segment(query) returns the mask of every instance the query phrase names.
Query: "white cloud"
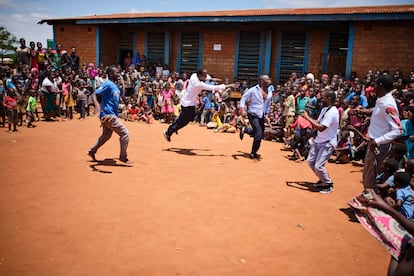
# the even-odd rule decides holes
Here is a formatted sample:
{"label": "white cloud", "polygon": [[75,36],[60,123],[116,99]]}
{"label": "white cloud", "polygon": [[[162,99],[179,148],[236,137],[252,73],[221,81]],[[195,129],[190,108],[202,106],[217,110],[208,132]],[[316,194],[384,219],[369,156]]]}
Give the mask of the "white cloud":
{"label": "white cloud", "polygon": [[149,13],[154,12],[154,11],[147,9],[138,9],[134,8],[132,9],[131,9],[127,12],[130,13]]}
{"label": "white cloud", "polygon": [[[3,14],[2,17],[4,23],[3,24],[9,32],[17,37],[17,39],[21,38],[25,38],[27,42],[32,41],[40,41],[45,46],[48,39],[53,39],[53,34],[52,27],[46,24],[41,25],[37,23],[42,19],[47,18],[51,18],[48,15],[34,12],[25,14],[23,13],[17,13]],[[4,2],[6,0],[0,0]]]}

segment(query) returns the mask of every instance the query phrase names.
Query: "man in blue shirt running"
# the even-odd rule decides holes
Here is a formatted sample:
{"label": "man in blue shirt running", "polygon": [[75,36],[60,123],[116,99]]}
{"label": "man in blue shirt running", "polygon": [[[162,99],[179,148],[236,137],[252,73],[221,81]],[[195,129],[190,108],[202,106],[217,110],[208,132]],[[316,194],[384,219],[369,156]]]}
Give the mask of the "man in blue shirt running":
{"label": "man in blue shirt running", "polygon": [[127,149],[129,141],[129,132],[119,119],[118,110],[120,94],[120,90],[114,82],[120,77],[119,69],[116,65],[112,65],[107,68],[106,72],[109,78],[96,90],[96,94],[101,97],[101,105],[99,117],[101,121],[102,133],[95,144],[87,153],[91,157],[93,161],[96,161],[95,155],[98,149],[110,139],[113,132],[116,132],[120,137],[120,155],[119,160],[124,163],[130,164],[134,163],[127,158]]}

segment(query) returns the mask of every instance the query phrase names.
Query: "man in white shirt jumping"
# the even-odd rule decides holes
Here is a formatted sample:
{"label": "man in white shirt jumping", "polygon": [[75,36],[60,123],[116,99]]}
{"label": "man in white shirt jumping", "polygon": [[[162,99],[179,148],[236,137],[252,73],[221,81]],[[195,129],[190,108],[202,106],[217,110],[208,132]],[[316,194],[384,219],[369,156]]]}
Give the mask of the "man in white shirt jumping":
{"label": "man in white shirt jumping", "polygon": [[235,83],[231,84],[209,85],[204,82],[212,77],[208,76],[207,70],[201,68],[197,70],[197,72],[192,74],[189,80],[186,93],[184,95],[181,99],[181,107],[182,111],[176,120],[169,126],[167,130],[163,132],[164,136],[169,143],[171,141],[171,137],[173,133],[177,133],[177,131],[185,126],[194,119],[196,114],[195,109],[196,99],[200,93],[204,90],[211,91],[223,91],[229,87],[235,87]]}

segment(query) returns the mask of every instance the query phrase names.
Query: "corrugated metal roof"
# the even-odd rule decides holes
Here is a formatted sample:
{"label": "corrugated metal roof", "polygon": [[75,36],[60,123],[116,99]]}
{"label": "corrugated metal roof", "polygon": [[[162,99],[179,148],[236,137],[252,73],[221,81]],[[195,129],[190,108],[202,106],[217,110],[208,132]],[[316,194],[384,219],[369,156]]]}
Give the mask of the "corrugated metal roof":
{"label": "corrugated metal roof", "polygon": [[176,18],[189,17],[193,18],[200,17],[244,17],[267,16],[293,16],[316,15],[343,15],[366,14],[389,14],[410,13],[414,13],[414,5],[394,5],[390,6],[372,6],[350,7],[320,8],[307,8],[285,9],[267,9],[245,10],[232,10],[210,11],[188,12],[181,12],[145,13],[129,13],[117,14],[99,15],[83,16],[67,18],[43,19],[38,23],[51,23],[55,21],[91,20],[110,19],[121,19],[144,18]]}

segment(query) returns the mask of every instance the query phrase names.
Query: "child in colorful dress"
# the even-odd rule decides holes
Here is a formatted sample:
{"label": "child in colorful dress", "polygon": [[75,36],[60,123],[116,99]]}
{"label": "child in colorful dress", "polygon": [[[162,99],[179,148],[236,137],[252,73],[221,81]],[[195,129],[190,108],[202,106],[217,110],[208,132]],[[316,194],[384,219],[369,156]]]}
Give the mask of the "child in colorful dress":
{"label": "child in colorful dress", "polygon": [[162,91],[162,95],[163,99],[162,102],[161,113],[163,114],[164,120],[166,123],[170,123],[172,119],[174,112],[173,100],[174,96],[175,96],[173,91],[169,82],[165,82],[164,84],[164,88]]}
{"label": "child in colorful dress", "polygon": [[66,112],[66,117],[63,119],[65,120],[69,119],[72,120],[73,118],[73,102],[72,87],[70,78],[67,76],[66,76],[64,81],[62,84],[62,94],[63,98],[62,105],[63,108]]}

